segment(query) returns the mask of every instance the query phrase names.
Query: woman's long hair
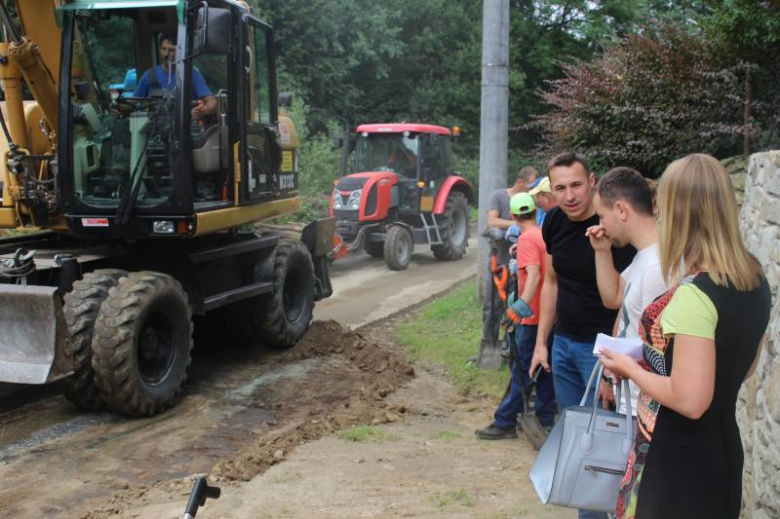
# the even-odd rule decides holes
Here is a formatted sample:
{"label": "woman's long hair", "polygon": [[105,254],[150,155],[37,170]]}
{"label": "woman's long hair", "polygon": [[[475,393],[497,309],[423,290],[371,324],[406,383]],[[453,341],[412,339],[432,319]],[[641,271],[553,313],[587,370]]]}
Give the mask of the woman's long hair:
{"label": "woman's long hair", "polygon": [[680,272],[683,264],[690,270],[705,267],[710,277],[716,284],[724,286],[731,282],[740,292],[757,288],[762,274],[761,267],[746,249],[739,230],[738,208],[732,184],[722,164],[715,158],[702,154],[693,154],[672,162],[661,177],[658,191],[659,225],[659,253],[662,271],[667,281],[671,285],[677,282],[685,272]]}

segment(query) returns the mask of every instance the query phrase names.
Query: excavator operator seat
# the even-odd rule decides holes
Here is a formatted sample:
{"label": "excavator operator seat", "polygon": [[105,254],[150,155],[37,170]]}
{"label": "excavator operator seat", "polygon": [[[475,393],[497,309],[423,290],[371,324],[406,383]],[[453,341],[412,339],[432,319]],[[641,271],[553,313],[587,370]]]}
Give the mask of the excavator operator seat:
{"label": "excavator operator seat", "polygon": [[193,123],[192,142],[192,155],[193,167],[196,173],[214,173],[228,168],[228,147],[227,104],[227,94],[226,90],[220,90],[217,95],[219,107],[217,118],[217,123],[200,129],[197,124]]}

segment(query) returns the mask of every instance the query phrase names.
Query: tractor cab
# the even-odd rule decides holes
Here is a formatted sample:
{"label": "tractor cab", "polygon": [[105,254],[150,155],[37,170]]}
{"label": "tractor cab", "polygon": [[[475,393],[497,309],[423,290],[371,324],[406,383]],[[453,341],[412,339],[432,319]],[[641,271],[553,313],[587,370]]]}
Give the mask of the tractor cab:
{"label": "tractor cab", "polygon": [[[335,256],[362,247],[372,256],[384,256],[391,269],[406,269],[414,242],[430,244],[437,257],[459,258],[465,250],[468,234],[468,211],[462,210],[475,200],[468,182],[453,170],[451,140],[453,136],[449,129],[435,125],[398,123],[394,124],[369,124],[358,126],[353,141],[341,142],[346,151],[354,149],[353,173],[343,172],[331,196],[331,216],[336,218],[339,237]],[[449,215],[445,215],[445,205],[450,196],[460,201],[456,212],[458,230],[456,234],[457,246],[447,248],[458,252],[442,253],[448,234],[443,238],[440,220],[449,221]],[[392,231],[406,244],[400,262],[391,260],[385,249],[386,238],[394,226],[404,229]]]}
{"label": "tractor cab", "polygon": [[59,145],[56,169],[62,208],[71,233],[87,236],[157,237],[161,236],[188,237],[234,227],[266,217],[296,210],[297,179],[295,155],[297,140],[291,120],[278,113],[272,28],[249,13],[242,3],[225,0],[194,1],[184,0],[133,1],[124,2],[76,0],[59,7],[64,50],[60,71],[60,95]]}

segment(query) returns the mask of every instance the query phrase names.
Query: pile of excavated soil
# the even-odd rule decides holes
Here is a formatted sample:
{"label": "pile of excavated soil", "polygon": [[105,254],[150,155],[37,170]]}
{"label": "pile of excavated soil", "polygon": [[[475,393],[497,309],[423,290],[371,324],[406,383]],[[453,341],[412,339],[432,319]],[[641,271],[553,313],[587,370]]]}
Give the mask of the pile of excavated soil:
{"label": "pile of excavated soil", "polygon": [[[346,330],[334,321],[313,323],[308,333],[295,348],[273,356],[273,364],[279,371],[296,372],[297,376],[281,376],[269,379],[250,393],[243,403],[246,409],[267,412],[270,417],[255,427],[247,440],[215,464],[207,474],[210,482],[217,482],[222,486],[232,486],[242,481],[247,481],[286,459],[300,445],[352,426],[400,422],[407,412],[405,406],[386,402],[386,397],[415,377],[414,367],[400,350],[371,342],[358,332]],[[163,478],[153,483],[141,483],[115,493],[81,516],[86,519],[98,519],[120,516],[133,516],[133,509],[145,506],[164,493],[183,507],[194,477]],[[229,431],[235,414],[221,423],[212,425],[212,429]],[[195,456],[205,443],[205,439],[192,447]]]}
{"label": "pile of excavated soil", "polygon": [[[364,339],[358,332],[346,331],[335,321],[314,323],[310,331],[296,348],[283,355],[283,362],[292,362],[313,356],[340,355],[344,362],[339,368],[341,375],[337,379],[312,381],[311,394],[301,395],[293,409],[294,418],[287,420],[285,425],[260,436],[257,440],[214,468],[213,474],[225,479],[248,480],[281,460],[299,444],[319,438],[334,431],[361,424],[374,424],[400,421],[400,415],[406,412],[405,407],[389,406],[383,399],[414,376],[414,367],[399,351],[381,347]],[[322,399],[316,395],[331,393],[321,384],[340,388],[340,396]]]}

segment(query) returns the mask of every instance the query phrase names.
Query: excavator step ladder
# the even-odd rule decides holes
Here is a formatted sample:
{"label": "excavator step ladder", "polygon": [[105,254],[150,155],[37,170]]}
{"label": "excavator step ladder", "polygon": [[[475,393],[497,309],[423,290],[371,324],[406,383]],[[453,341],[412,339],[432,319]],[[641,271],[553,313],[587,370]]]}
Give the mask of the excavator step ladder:
{"label": "excavator step ladder", "polygon": [[434,214],[432,212],[430,215],[431,219],[431,223],[429,224],[426,218],[425,213],[421,213],[420,215],[427,238],[430,245],[439,245],[443,244],[439,230],[439,227]]}

